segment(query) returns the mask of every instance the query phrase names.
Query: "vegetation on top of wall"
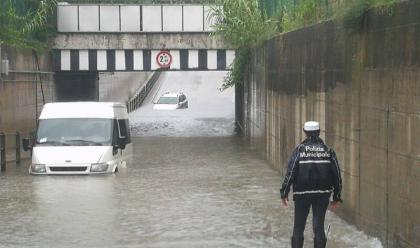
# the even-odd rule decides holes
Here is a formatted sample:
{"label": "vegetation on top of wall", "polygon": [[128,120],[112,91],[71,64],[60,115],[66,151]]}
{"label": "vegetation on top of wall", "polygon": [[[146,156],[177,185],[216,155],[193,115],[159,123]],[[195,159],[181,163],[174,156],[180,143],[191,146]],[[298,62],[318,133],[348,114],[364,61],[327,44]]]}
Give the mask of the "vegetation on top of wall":
{"label": "vegetation on top of wall", "polygon": [[12,47],[33,49],[39,51],[47,48],[47,40],[54,32],[52,18],[57,2],[56,0],[0,0],[0,44],[8,45]]}
{"label": "vegetation on top of wall", "polygon": [[211,4],[215,3],[216,0],[63,0],[63,2],[74,3],[84,4],[85,3],[108,4]]}
{"label": "vegetation on top of wall", "polygon": [[212,16],[216,19],[215,32],[220,35],[226,38],[227,42],[236,47],[247,47],[249,48],[260,44],[265,40],[272,37],[276,30],[276,28],[273,21],[268,18],[264,13],[260,11],[259,5],[257,0],[218,0],[212,10],[213,11]]}
{"label": "vegetation on top of wall", "polygon": [[277,11],[277,15],[278,21],[282,31],[288,31],[309,25],[315,23],[328,17],[329,13],[330,14],[328,2],[316,0],[304,0],[297,4],[287,4],[280,6]]}
{"label": "vegetation on top of wall", "polygon": [[258,0],[218,0],[212,10],[212,15],[211,17],[216,19],[216,22],[214,35],[221,35],[231,45],[237,48],[234,62],[232,66],[232,70],[225,79],[222,90],[243,82],[244,76],[244,72],[247,68],[250,58],[250,54],[251,48],[259,45],[266,40],[272,37],[276,32],[276,26],[274,22],[267,17],[264,13],[260,11]]}
{"label": "vegetation on top of wall", "polygon": [[[290,0],[283,0],[281,5],[277,8],[276,15],[272,17],[280,23],[281,31],[289,31],[300,28],[330,19],[336,19],[342,22],[345,26],[354,30],[360,29],[365,16],[368,10],[372,9],[382,14],[385,13],[391,14],[393,4],[400,2],[402,0],[349,0],[337,2],[330,1],[308,0],[301,0],[296,3],[296,1]],[[294,5],[289,2],[292,1]]]}
{"label": "vegetation on top of wall", "polygon": [[348,30],[352,31],[361,30],[362,24],[367,12],[372,9],[380,14],[392,14],[392,6],[396,3],[401,2],[401,0],[351,0],[339,1],[327,0],[323,1],[317,0],[217,0],[213,11],[213,15],[216,19],[215,34],[223,37],[231,44],[237,48],[235,60],[231,70],[226,78],[222,89],[237,85],[242,83],[250,61],[250,54],[251,48],[259,45],[273,36],[277,33],[287,32],[330,19],[336,19],[341,22]]}
{"label": "vegetation on top of wall", "polygon": [[378,14],[383,14],[392,15],[393,5],[402,1],[400,0],[359,0],[355,1],[352,1],[342,8],[337,10],[336,12],[335,18],[341,20],[344,26],[351,31],[360,31],[367,12],[371,10]]}

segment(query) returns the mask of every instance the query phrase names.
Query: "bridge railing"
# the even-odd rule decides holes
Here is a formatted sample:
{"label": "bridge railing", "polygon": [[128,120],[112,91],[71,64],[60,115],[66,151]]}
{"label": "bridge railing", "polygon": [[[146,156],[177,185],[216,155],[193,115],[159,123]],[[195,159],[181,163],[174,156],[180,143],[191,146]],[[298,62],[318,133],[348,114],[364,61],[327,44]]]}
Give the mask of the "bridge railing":
{"label": "bridge railing", "polygon": [[141,106],[144,100],[153,88],[153,87],[159,78],[161,73],[161,71],[155,71],[148,81],[135,93],[133,97],[128,100],[126,104],[127,105],[127,109],[129,113],[135,110]]}
{"label": "bridge railing", "polygon": [[59,3],[57,7],[57,24],[58,32],[117,32],[130,33],[153,32],[159,33],[166,32],[212,32],[215,19],[211,16],[212,11],[211,7],[207,5],[141,5],[119,4],[75,4]]}

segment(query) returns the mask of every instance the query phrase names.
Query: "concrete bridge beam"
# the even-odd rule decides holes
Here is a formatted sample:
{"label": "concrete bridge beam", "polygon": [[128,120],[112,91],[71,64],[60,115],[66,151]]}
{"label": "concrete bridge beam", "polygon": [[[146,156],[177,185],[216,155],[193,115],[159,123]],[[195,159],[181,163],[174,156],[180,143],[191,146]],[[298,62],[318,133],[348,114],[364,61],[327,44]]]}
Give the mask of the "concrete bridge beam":
{"label": "concrete bridge beam", "polygon": [[51,44],[54,49],[64,50],[65,49],[158,49],[234,49],[232,47],[227,46],[225,41],[220,37],[212,36],[208,33],[88,33],[60,33],[53,39]]}

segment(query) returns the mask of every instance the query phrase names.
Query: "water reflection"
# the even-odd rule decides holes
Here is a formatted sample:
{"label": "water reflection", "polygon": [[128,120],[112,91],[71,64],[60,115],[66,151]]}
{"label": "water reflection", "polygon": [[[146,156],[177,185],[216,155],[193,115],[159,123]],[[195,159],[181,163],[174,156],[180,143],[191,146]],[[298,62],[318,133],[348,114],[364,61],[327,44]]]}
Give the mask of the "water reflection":
{"label": "water reflection", "polygon": [[[117,174],[101,176],[29,176],[27,170],[27,165],[9,166],[7,172],[0,176],[0,247],[177,247],[181,248],[200,247],[288,247],[292,221],[292,208],[282,208],[278,193],[281,181],[281,176],[244,145],[241,137],[231,137],[205,137],[189,138],[151,137],[133,138],[135,149],[134,163]],[[327,222],[332,224],[330,247],[342,248],[353,247],[381,247],[378,241],[359,232],[329,212]],[[306,239],[311,246],[312,233],[309,227],[306,233]]]}

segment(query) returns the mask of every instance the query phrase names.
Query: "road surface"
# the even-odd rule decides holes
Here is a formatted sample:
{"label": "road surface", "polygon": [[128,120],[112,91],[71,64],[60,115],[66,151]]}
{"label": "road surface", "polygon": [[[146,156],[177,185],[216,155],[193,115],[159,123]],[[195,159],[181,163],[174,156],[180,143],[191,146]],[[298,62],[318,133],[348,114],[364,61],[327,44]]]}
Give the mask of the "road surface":
{"label": "road surface", "polygon": [[[136,132],[133,138],[134,151],[134,163],[116,174],[97,176],[28,176],[28,160],[19,166],[8,164],[7,172],[0,175],[0,247],[157,247],[161,248],[244,247],[284,248],[289,247],[289,238],[292,230],[293,206],[283,207],[278,195],[282,176],[245,144],[242,137],[235,134],[233,122],[233,91],[223,93],[217,97],[217,84],[224,74],[210,73],[177,73],[163,77],[158,91],[183,90],[189,98],[191,107],[188,111],[157,112],[152,110],[152,101],[131,115],[131,121]],[[329,211],[326,222],[332,225],[328,247],[341,248],[377,248],[382,247],[378,239],[367,236],[346,223]],[[306,247],[312,247],[311,221],[309,218],[306,233]]]}

